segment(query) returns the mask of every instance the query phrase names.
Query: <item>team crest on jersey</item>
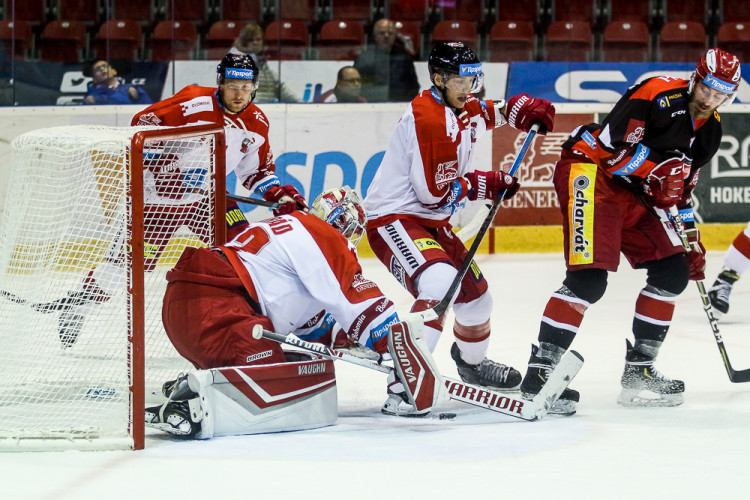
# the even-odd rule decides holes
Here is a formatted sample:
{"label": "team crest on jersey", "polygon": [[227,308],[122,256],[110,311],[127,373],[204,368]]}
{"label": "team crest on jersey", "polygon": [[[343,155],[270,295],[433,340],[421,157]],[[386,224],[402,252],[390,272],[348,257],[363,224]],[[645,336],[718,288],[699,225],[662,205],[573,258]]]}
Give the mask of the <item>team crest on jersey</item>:
{"label": "team crest on jersey", "polygon": [[441,188],[454,180],[458,177],[457,168],[457,160],[452,161],[440,163],[437,167],[435,176],[435,180],[438,188]]}
{"label": "team crest on jersey", "polygon": [[375,283],[367,279],[360,273],[356,273],[353,278],[352,287],[359,292],[361,292],[367,289],[374,288],[376,287]]}
{"label": "team crest on jersey", "polygon": [[645,131],[645,121],[635,120],[631,119],[628,124],[626,131],[625,140],[628,143],[633,144],[640,143],[644,137]]}
{"label": "team crest on jersey", "polygon": [[157,126],[161,124],[161,120],[154,112],[150,112],[139,117],[138,125],[157,125]]}

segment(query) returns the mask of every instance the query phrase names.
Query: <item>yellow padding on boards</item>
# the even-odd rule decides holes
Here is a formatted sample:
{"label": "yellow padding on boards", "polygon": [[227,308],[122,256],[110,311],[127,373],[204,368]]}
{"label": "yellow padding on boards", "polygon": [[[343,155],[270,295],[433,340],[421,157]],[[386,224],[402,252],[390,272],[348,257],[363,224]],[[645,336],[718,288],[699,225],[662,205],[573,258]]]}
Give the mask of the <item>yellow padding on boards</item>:
{"label": "yellow padding on boards", "polygon": [[[535,253],[562,252],[563,238],[561,226],[503,226],[489,229],[494,232],[494,253]],[[725,251],[737,235],[747,226],[743,224],[697,224],[701,234],[701,241],[707,250]],[[360,257],[375,257],[365,236],[358,246],[358,253]],[[490,253],[490,238],[488,233],[484,238],[477,253]],[[473,239],[466,243],[467,249],[471,244]]]}

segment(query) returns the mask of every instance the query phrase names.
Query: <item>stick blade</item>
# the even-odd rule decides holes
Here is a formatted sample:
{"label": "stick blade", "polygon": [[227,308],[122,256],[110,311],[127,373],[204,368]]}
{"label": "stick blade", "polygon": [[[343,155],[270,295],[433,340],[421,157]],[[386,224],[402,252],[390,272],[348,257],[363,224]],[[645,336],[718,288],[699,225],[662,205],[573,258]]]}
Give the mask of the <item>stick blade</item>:
{"label": "stick blade", "polygon": [[547,414],[554,403],[568,386],[580,370],[584,361],[582,356],[576,350],[568,350],[549,376],[545,384],[540,391],[533,399],[537,419],[541,419]]}

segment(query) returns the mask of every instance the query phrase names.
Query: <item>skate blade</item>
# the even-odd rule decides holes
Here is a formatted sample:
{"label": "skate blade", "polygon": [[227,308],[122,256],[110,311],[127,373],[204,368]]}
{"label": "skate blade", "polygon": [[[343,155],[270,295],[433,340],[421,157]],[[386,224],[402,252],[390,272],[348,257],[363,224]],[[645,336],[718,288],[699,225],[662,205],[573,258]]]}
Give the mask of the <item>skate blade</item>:
{"label": "skate blade", "polygon": [[429,416],[429,410],[418,412],[411,409],[406,410],[406,409],[395,408],[395,409],[391,406],[386,406],[384,405],[381,409],[381,413],[385,415],[391,416],[411,418],[423,418]]}
{"label": "skate blade", "polygon": [[672,407],[681,405],[684,400],[682,393],[674,394],[658,394],[647,390],[627,389],[622,389],[617,401],[618,404],[625,407]]}

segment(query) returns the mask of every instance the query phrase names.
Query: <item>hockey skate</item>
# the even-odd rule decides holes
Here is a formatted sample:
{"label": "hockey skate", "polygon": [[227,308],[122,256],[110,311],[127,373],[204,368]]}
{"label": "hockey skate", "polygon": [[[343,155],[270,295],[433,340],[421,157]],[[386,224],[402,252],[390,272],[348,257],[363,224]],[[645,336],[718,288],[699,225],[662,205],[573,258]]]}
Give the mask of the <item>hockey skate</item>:
{"label": "hockey skate", "polygon": [[618,404],[628,407],[668,407],[680,405],[683,401],[684,385],[682,381],[667,378],[655,369],[653,365],[655,358],[642,353],[634,348],[630,341],[627,341],[626,365],[621,380],[622,390],[618,399]]}
{"label": "hockey skate", "polygon": [[194,422],[191,418],[191,411],[189,401],[169,401],[168,403],[148,408],[145,411],[145,422],[147,426],[158,429],[173,435],[189,438],[194,436],[200,431],[201,427],[200,422]]}
{"label": "hockey skate", "polygon": [[[532,344],[530,357],[527,372],[521,384],[521,390],[523,398],[533,399],[541,390],[555,366],[552,360],[545,357],[538,357],[539,349],[537,346]],[[570,388],[566,388],[552,405],[547,413],[569,416],[576,413],[576,407],[579,400],[579,392]],[[563,351],[559,353],[558,359],[562,357]]]}
{"label": "hockey skate", "polygon": [[463,382],[476,385],[508,391],[517,390],[521,383],[521,376],[520,372],[509,366],[492,361],[486,358],[476,365],[468,364],[461,358],[460,351],[457,344],[453,343],[451,350],[451,356],[456,364],[458,373]]}
{"label": "hockey skate", "polygon": [[58,332],[61,344],[64,349],[72,347],[76,342],[83,327],[85,319],[85,315],[78,312],[87,304],[97,303],[105,301],[109,297],[87,290],[81,290],[74,292],[68,292],[66,296],[57,300],[45,303],[32,304],[31,307],[37,311],[43,313],[48,314],[57,311],[61,311],[58,320]]}
{"label": "hockey skate", "polygon": [[707,292],[717,320],[723,315],[728,313],[729,305],[729,297],[734,283],[739,279],[739,275],[735,272],[725,268],[717,277],[711,288]]}

